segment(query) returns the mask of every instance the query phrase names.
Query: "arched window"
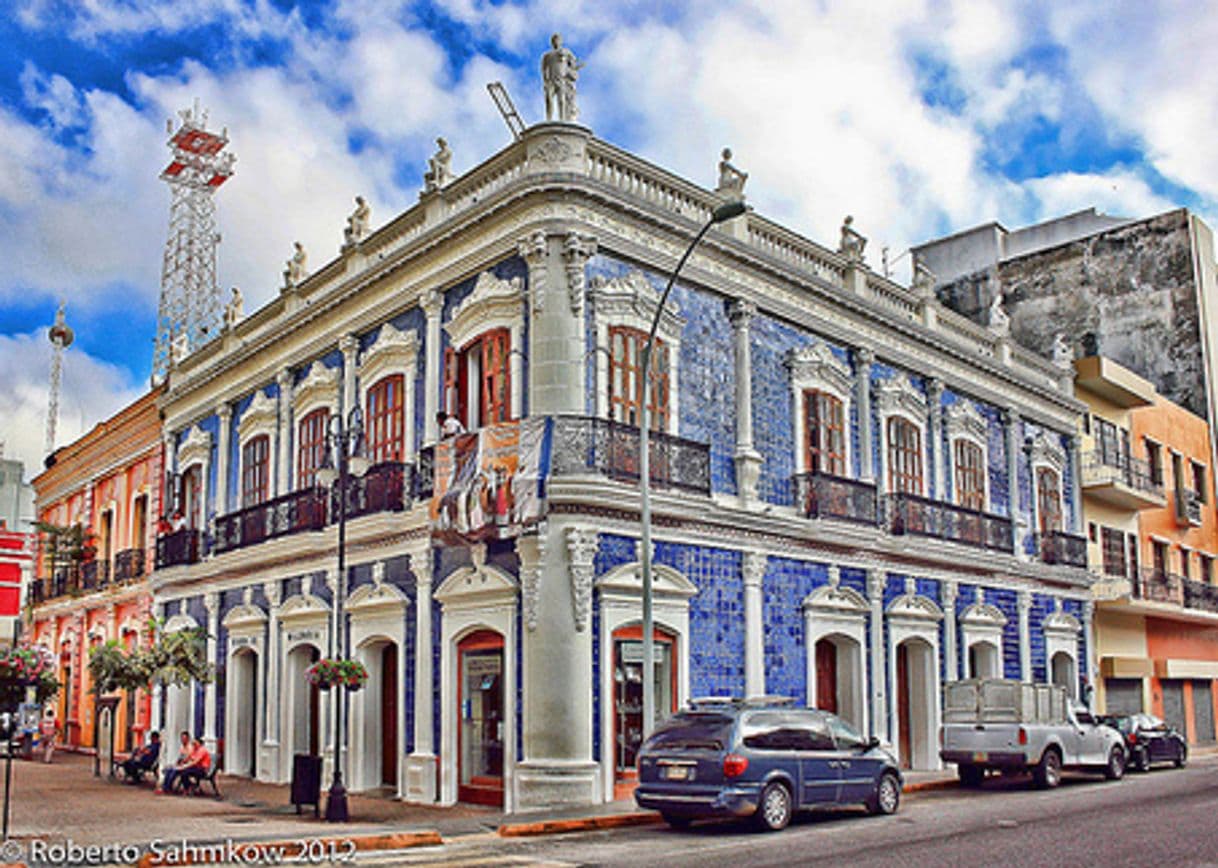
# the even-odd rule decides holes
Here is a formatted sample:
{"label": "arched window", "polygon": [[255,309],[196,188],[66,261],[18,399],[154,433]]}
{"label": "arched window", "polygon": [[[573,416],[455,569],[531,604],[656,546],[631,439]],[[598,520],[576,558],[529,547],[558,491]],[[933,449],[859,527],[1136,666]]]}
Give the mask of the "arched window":
{"label": "arched window", "polygon": [[[627,326],[610,326],[609,331],[610,358],[609,383],[609,406],[611,419],[636,426],[640,423],[643,398],[643,385],[641,377],[642,353],[647,341],[647,332]],[[668,425],[670,372],[668,349],[658,336],[654,343],[649,375],[651,380],[651,430],[666,430]]]}
{"label": "arched window", "polygon": [[1062,515],[1060,489],[1060,481],[1057,471],[1047,467],[1041,467],[1036,470],[1036,484],[1038,511],[1039,529],[1042,534],[1062,530]]}
{"label": "arched window", "polygon": [[806,390],[804,394],[806,466],[809,471],[841,476],[846,476],[845,416],[842,401],[835,396],[818,390]]}
{"label": "arched window", "polygon": [[889,491],[896,493],[906,493],[920,495],[923,490],[923,468],[920,431],[913,423],[899,416],[892,416],[887,420],[888,480]]}
{"label": "arched window", "polygon": [[389,461],[401,461],[404,453],[403,436],[404,378],[400,373],[383,378],[367,391],[366,421],[368,457],[374,463]]}
{"label": "arched window", "polygon": [[316,472],[324,464],[326,433],[330,411],[324,407],[313,411],[304,417],[299,426],[299,437],[297,483],[297,488],[307,488],[316,485]]}
{"label": "arched window", "polygon": [[201,527],[202,509],[202,465],[194,464],[183,473],[181,479],[180,508],[188,528],[197,528]]}
{"label": "arched window", "polygon": [[269,486],[269,451],[270,441],[268,435],[259,435],[248,440],[242,447],[241,468],[242,478],[241,501],[242,507],[249,507],[263,502],[268,498]]}
{"label": "arched window", "polygon": [[512,418],[510,373],[508,361],[510,350],[510,329],[497,328],[482,334],[457,351],[451,347],[446,351],[445,374],[445,409],[471,429],[506,421]]}
{"label": "arched window", "polygon": [[977,511],[983,511],[985,507],[985,456],[980,446],[968,440],[956,439],[954,450],[954,469],[956,500],[959,505]]}

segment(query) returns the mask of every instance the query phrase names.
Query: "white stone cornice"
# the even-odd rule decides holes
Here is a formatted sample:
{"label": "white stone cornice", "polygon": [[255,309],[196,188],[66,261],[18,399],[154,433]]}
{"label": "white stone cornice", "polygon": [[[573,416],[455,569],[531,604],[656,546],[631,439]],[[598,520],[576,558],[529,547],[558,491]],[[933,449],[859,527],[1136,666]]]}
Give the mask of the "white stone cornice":
{"label": "white stone cornice", "polygon": [[456,308],[445,328],[453,346],[462,347],[474,338],[492,328],[517,326],[523,316],[523,288],[521,278],[516,277],[506,280],[498,277],[488,270],[480,273],[471,292]]}

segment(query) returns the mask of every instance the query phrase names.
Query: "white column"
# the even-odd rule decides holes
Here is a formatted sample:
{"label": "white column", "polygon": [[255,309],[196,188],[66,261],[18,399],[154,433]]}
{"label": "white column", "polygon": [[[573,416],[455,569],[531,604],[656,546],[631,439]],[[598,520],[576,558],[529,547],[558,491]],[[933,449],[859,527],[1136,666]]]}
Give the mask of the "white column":
{"label": "white column", "polygon": [[1021,429],[1019,412],[1013,407],[1004,409],[1004,420],[1006,439],[1008,490],[1009,507],[1008,512],[1011,522],[1011,530],[1014,553],[1017,558],[1023,558],[1021,528],[1022,516],[1020,508],[1019,468],[1020,434]]}
{"label": "white column", "polygon": [[738,495],[743,505],[758,499],[758,482],[763,459],[754,447],[751,392],[751,358],[750,325],[756,311],[755,304],[745,300],[737,300],[730,305],[729,316],[733,329],[735,349],[735,393],[736,439],[735,454],[736,478]]}
{"label": "white column", "polygon": [[286,494],[291,490],[290,481],[291,404],[293,388],[293,378],[290,370],[284,369],[277,375],[279,417],[277,453],[277,470],[274,489],[276,497]]}
{"label": "white column", "polygon": [[433,656],[432,649],[432,552],[428,540],[424,547],[410,553],[410,568],[416,583],[415,606],[414,702],[413,715],[414,742],[412,751],[406,759],[406,779],[404,795],[407,801],[418,803],[434,802],[437,798],[437,761],[434,751],[433,728],[433,703],[435,690],[432,675]]}
{"label": "white column", "polygon": [[169,487],[169,474],[176,470],[176,437],[174,433],[166,433],[163,437],[163,447],[164,453],[162,486],[164,486],[163,497],[159,514],[169,519],[173,511],[174,500],[178,497],[178,492]]}
{"label": "white column", "polygon": [[867,570],[866,579],[867,592],[871,608],[869,628],[870,635],[872,704],[871,734],[887,744],[891,744],[892,740],[889,734],[886,695],[886,684],[885,651],[883,639],[883,599],[886,577],[882,570],[872,568]]}
{"label": "white column", "polygon": [[442,292],[433,289],[425,292],[421,298],[420,303],[426,318],[424,389],[424,427],[423,444],[428,445],[438,441],[439,434],[435,419],[436,415],[440,408],[441,340],[440,321],[444,297]]}
{"label": "white column", "polygon": [[946,465],[942,434],[943,426],[942,397],[944,390],[943,382],[937,378],[930,378],[927,382],[927,396],[929,405],[930,425],[929,436],[931,461],[932,459],[935,485],[935,498],[941,501],[949,501],[946,486]]}
{"label": "white column", "polygon": [[217,463],[216,509],[217,515],[223,515],[230,511],[228,503],[228,481],[230,456],[232,407],[226,403],[221,403],[216,408],[219,424]]}
{"label": "white column", "polygon": [[358,339],[353,335],[342,336],[338,345],[343,358],[343,386],[341,406],[341,411],[344,416],[350,413],[351,409],[358,404],[355,385],[357,356],[359,347]]}
{"label": "white column", "polygon": [[1017,597],[1019,645],[1021,681],[1032,681],[1033,675],[1031,656],[1031,647],[1029,621],[1030,610],[1032,605],[1032,596],[1030,591],[1020,590]]}
{"label": "white column", "polygon": [[1070,436],[1069,441],[1069,452],[1071,483],[1071,511],[1073,518],[1072,530],[1076,534],[1086,536],[1086,529],[1084,524],[1081,491],[1081,438],[1077,433]]}
{"label": "white column", "polygon": [[1095,663],[1097,658],[1095,647],[1093,627],[1094,617],[1094,604],[1090,599],[1082,602],[1082,632],[1085,642],[1085,654],[1082,660],[1083,673],[1089,689],[1085,698],[1088,706],[1092,711],[1095,707],[1096,688],[1095,677]]}
{"label": "white column", "polygon": [[874,458],[872,448],[872,423],[870,377],[871,367],[875,359],[874,352],[867,348],[856,348],[853,353],[854,359],[856,382],[860,446],[859,452],[860,470],[859,479],[866,481],[874,481]]}
{"label": "white column", "polygon": [[958,680],[960,669],[957,646],[956,602],[958,591],[955,581],[945,580],[941,584],[942,607],[944,612],[944,655],[946,663],[946,681]]}
{"label": "white column", "polygon": [[763,580],[767,565],[767,556],[761,552],[745,551],[742,557],[742,570],[744,586],[745,638],[744,658],[745,662],[745,696],[765,696],[763,596]]}
{"label": "white column", "polygon": [[281,706],[285,699],[280,693],[279,684],[279,609],[281,601],[280,585],[276,579],[264,583],[263,588],[268,603],[268,630],[264,658],[264,673],[263,682],[266,690],[264,734],[262,756],[258,766],[260,779],[276,782],[280,781],[279,758],[279,725]]}
{"label": "white column", "polygon": [[[163,694],[163,686],[157,681],[152,687],[151,706],[150,730],[160,732],[166,745],[171,741],[163,731],[164,725],[162,712]],[[159,622],[165,618],[164,603],[153,603],[152,610],[153,617]],[[64,690],[70,690],[72,686],[66,685]],[[170,442],[172,438],[168,438],[166,442]]]}
{"label": "white column", "polygon": [[[204,743],[208,751],[214,755],[216,746],[217,702],[217,681],[213,679],[205,685],[204,710]],[[207,632],[206,647],[207,659],[210,664],[215,665],[216,661],[218,631],[219,627],[219,594],[215,591],[204,594],[204,603],[207,614]]]}

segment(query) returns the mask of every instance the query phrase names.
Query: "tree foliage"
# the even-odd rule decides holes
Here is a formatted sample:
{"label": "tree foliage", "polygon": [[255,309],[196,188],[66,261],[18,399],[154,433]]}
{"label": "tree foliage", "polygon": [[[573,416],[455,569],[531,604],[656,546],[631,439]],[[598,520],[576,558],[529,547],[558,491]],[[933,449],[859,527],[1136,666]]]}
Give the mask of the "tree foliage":
{"label": "tree foliage", "polygon": [[149,624],[149,641],[146,647],[127,650],[115,640],[108,641],[90,650],[88,667],[95,689],[100,693],[151,688],[153,684],[170,685],[186,685],[194,682],[207,683],[214,679],[214,666],[207,660],[206,649],[207,634],[205,629],[197,627],[166,632],[162,620],[150,619]]}

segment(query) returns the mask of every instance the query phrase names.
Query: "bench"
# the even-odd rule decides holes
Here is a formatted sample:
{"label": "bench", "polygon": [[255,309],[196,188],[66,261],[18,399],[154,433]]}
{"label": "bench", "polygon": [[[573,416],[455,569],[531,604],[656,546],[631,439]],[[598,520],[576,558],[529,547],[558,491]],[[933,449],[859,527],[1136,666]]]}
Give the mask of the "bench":
{"label": "bench", "polygon": [[144,782],[145,775],[150,775],[152,783],[155,785],[159,780],[160,765],[158,760],[149,765],[144,766],[140,766],[133,772],[129,772],[123,762],[116,762],[115,766],[122,775],[124,782],[133,785],[138,785]]}
{"label": "bench", "polygon": [[202,776],[196,776],[192,775],[184,779],[182,784],[184,793],[191,795],[201,796],[205,794],[203,790],[203,784],[209,784],[212,790],[212,795],[217,799],[222,798],[217,781],[217,776],[221,767],[220,756],[215,756],[208,773]]}

